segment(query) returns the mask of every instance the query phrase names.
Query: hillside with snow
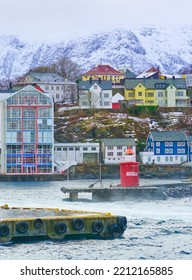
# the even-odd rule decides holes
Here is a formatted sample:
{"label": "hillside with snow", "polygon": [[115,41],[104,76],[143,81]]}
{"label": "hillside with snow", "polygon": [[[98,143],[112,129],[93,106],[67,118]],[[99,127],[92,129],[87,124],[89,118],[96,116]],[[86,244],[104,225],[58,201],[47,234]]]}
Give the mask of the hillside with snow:
{"label": "hillside with snow", "polygon": [[157,108],[152,111],[148,108],[144,108],[140,113],[132,110],[132,108],[119,110],[119,112],[110,110],[76,110],[64,111],[60,110],[55,113],[55,119],[54,121],[55,125],[54,129],[55,135],[54,137],[56,142],[73,142],[98,141],[103,138],[119,138],[132,137],[137,140],[140,148],[144,148],[149,131],[184,131],[188,135],[192,135],[192,129],[191,125],[192,121],[192,114],[190,108],[179,108],[175,111],[173,111],[169,108]]}
{"label": "hillside with snow", "polygon": [[67,42],[62,40],[57,43],[31,44],[22,41],[14,36],[0,36],[0,81],[5,80],[10,80],[22,75],[32,68],[42,65],[47,65],[54,62],[57,58],[63,55],[67,56],[80,65],[84,71],[98,64],[108,64],[115,68],[122,69],[126,67],[137,74],[147,69],[152,66],[159,66],[161,71],[165,73],[177,74],[180,69],[190,67],[191,63],[192,49],[192,26],[162,27],[157,27],[149,26],[147,27],[135,27],[128,30],[122,29],[116,29],[109,32],[104,32],[81,38],[75,38]]}

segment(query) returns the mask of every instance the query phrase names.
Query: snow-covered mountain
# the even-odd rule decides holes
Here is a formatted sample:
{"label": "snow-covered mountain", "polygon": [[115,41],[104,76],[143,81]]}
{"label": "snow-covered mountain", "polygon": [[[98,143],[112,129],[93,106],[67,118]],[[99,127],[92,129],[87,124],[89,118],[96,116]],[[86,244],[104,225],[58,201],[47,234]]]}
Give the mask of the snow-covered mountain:
{"label": "snow-covered mountain", "polygon": [[62,40],[56,44],[47,43],[41,44],[31,44],[22,41],[14,36],[0,36],[0,80],[7,79],[12,79],[25,73],[30,69],[42,65],[47,65],[53,62],[61,55],[66,55],[81,66],[85,71],[98,64],[108,64],[118,69],[122,69],[126,67],[136,73],[140,73],[152,66],[159,66],[161,71],[167,73],[172,73],[176,74],[181,68],[188,67],[192,64],[191,60],[192,54],[192,26],[157,27],[151,26],[145,27],[136,27],[129,29],[116,29],[109,32],[104,32],[81,38],[75,38],[67,42]]}

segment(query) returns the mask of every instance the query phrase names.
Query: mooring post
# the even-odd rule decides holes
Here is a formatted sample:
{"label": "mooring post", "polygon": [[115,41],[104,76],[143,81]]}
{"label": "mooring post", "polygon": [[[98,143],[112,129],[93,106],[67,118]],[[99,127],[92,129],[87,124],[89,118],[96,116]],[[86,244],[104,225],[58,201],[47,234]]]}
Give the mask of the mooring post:
{"label": "mooring post", "polygon": [[75,201],[78,200],[78,192],[74,191],[76,192],[72,191],[70,191],[69,196],[69,197],[71,201]]}

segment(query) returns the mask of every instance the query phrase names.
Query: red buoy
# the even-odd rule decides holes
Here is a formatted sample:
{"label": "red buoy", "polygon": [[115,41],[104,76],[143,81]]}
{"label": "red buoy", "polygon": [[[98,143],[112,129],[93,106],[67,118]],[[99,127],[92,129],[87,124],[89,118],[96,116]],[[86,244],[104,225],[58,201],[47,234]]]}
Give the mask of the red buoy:
{"label": "red buoy", "polygon": [[120,164],[120,168],[121,186],[124,187],[132,187],[139,186],[139,163],[135,161],[134,152],[129,146],[125,153],[125,157],[124,162],[121,162]]}

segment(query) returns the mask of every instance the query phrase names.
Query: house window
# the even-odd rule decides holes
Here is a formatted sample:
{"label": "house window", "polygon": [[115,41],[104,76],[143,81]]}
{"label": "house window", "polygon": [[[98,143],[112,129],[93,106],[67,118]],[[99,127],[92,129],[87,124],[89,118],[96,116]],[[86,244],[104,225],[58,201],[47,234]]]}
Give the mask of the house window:
{"label": "house window", "polygon": [[104,98],[109,98],[109,93],[104,93]]}
{"label": "house window", "polygon": [[180,154],[185,154],[185,149],[177,149],[177,153]]}
{"label": "house window", "polygon": [[171,155],[170,159],[170,162],[173,162],[173,157]]}
{"label": "house window", "polygon": [[167,161],[168,163],[169,159],[166,155],[165,160],[166,163]]}
{"label": "house window", "polygon": [[89,149],[87,147],[83,147],[83,151],[87,151]]}
{"label": "house window", "polygon": [[165,154],[172,154],[173,153],[173,149],[165,149]]}
{"label": "house window", "polygon": [[60,88],[59,86],[56,86],[56,89],[57,91],[61,89]]}
{"label": "house window", "polygon": [[108,152],[107,155],[109,156],[113,156],[113,152]]}
{"label": "house window", "polygon": [[108,146],[107,149],[109,150],[113,150],[113,146]]}
{"label": "house window", "polygon": [[148,97],[153,97],[154,95],[154,93],[148,93]]}
{"label": "house window", "polygon": [[88,103],[86,102],[82,102],[82,106],[88,106]]}
{"label": "house window", "polygon": [[185,146],[185,142],[177,142],[177,145],[180,146]]}
{"label": "house window", "polygon": [[142,96],[142,92],[138,92],[138,96]]}
{"label": "house window", "polygon": [[80,98],[82,99],[83,97],[83,99],[87,98],[87,92],[83,91],[81,92],[80,93]]}
{"label": "house window", "polygon": [[133,93],[129,93],[128,95],[129,97],[133,97],[135,95]]}
{"label": "house window", "polygon": [[79,147],[75,147],[75,151],[79,151],[81,149]]}
{"label": "house window", "polygon": [[183,162],[184,161],[184,157],[182,155],[180,158],[180,162]]}
{"label": "house window", "polygon": [[176,96],[184,96],[184,93],[181,91],[177,91],[176,94]]}
{"label": "house window", "polygon": [[117,146],[117,150],[122,150],[122,146]]}
{"label": "house window", "polygon": [[156,142],[156,146],[160,146],[160,142]]}
{"label": "house window", "polygon": [[104,106],[109,106],[109,102],[104,102]]}
{"label": "house window", "polygon": [[73,151],[73,147],[69,147],[69,151]]}
{"label": "house window", "polygon": [[92,151],[96,151],[96,147],[92,147],[91,149]]}
{"label": "house window", "polygon": [[157,162],[160,162],[160,157],[157,157]]}
{"label": "house window", "polygon": [[156,150],[157,155],[158,154],[160,154],[160,149],[158,147]]}
{"label": "house window", "polygon": [[151,162],[151,157],[148,157],[148,162]]}
{"label": "house window", "polygon": [[122,156],[122,152],[117,152],[117,156]]}
{"label": "house window", "polygon": [[165,146],[168,147],[169,146],[173,146],[173,142],[165,142]]}
{"label": "house window", "polygon": [[97,89],[97,85],[94,85],[94,89]]}
{"label": "house window", "polygon": [[163,92],[158,92],[158,97],[163,97]]}

